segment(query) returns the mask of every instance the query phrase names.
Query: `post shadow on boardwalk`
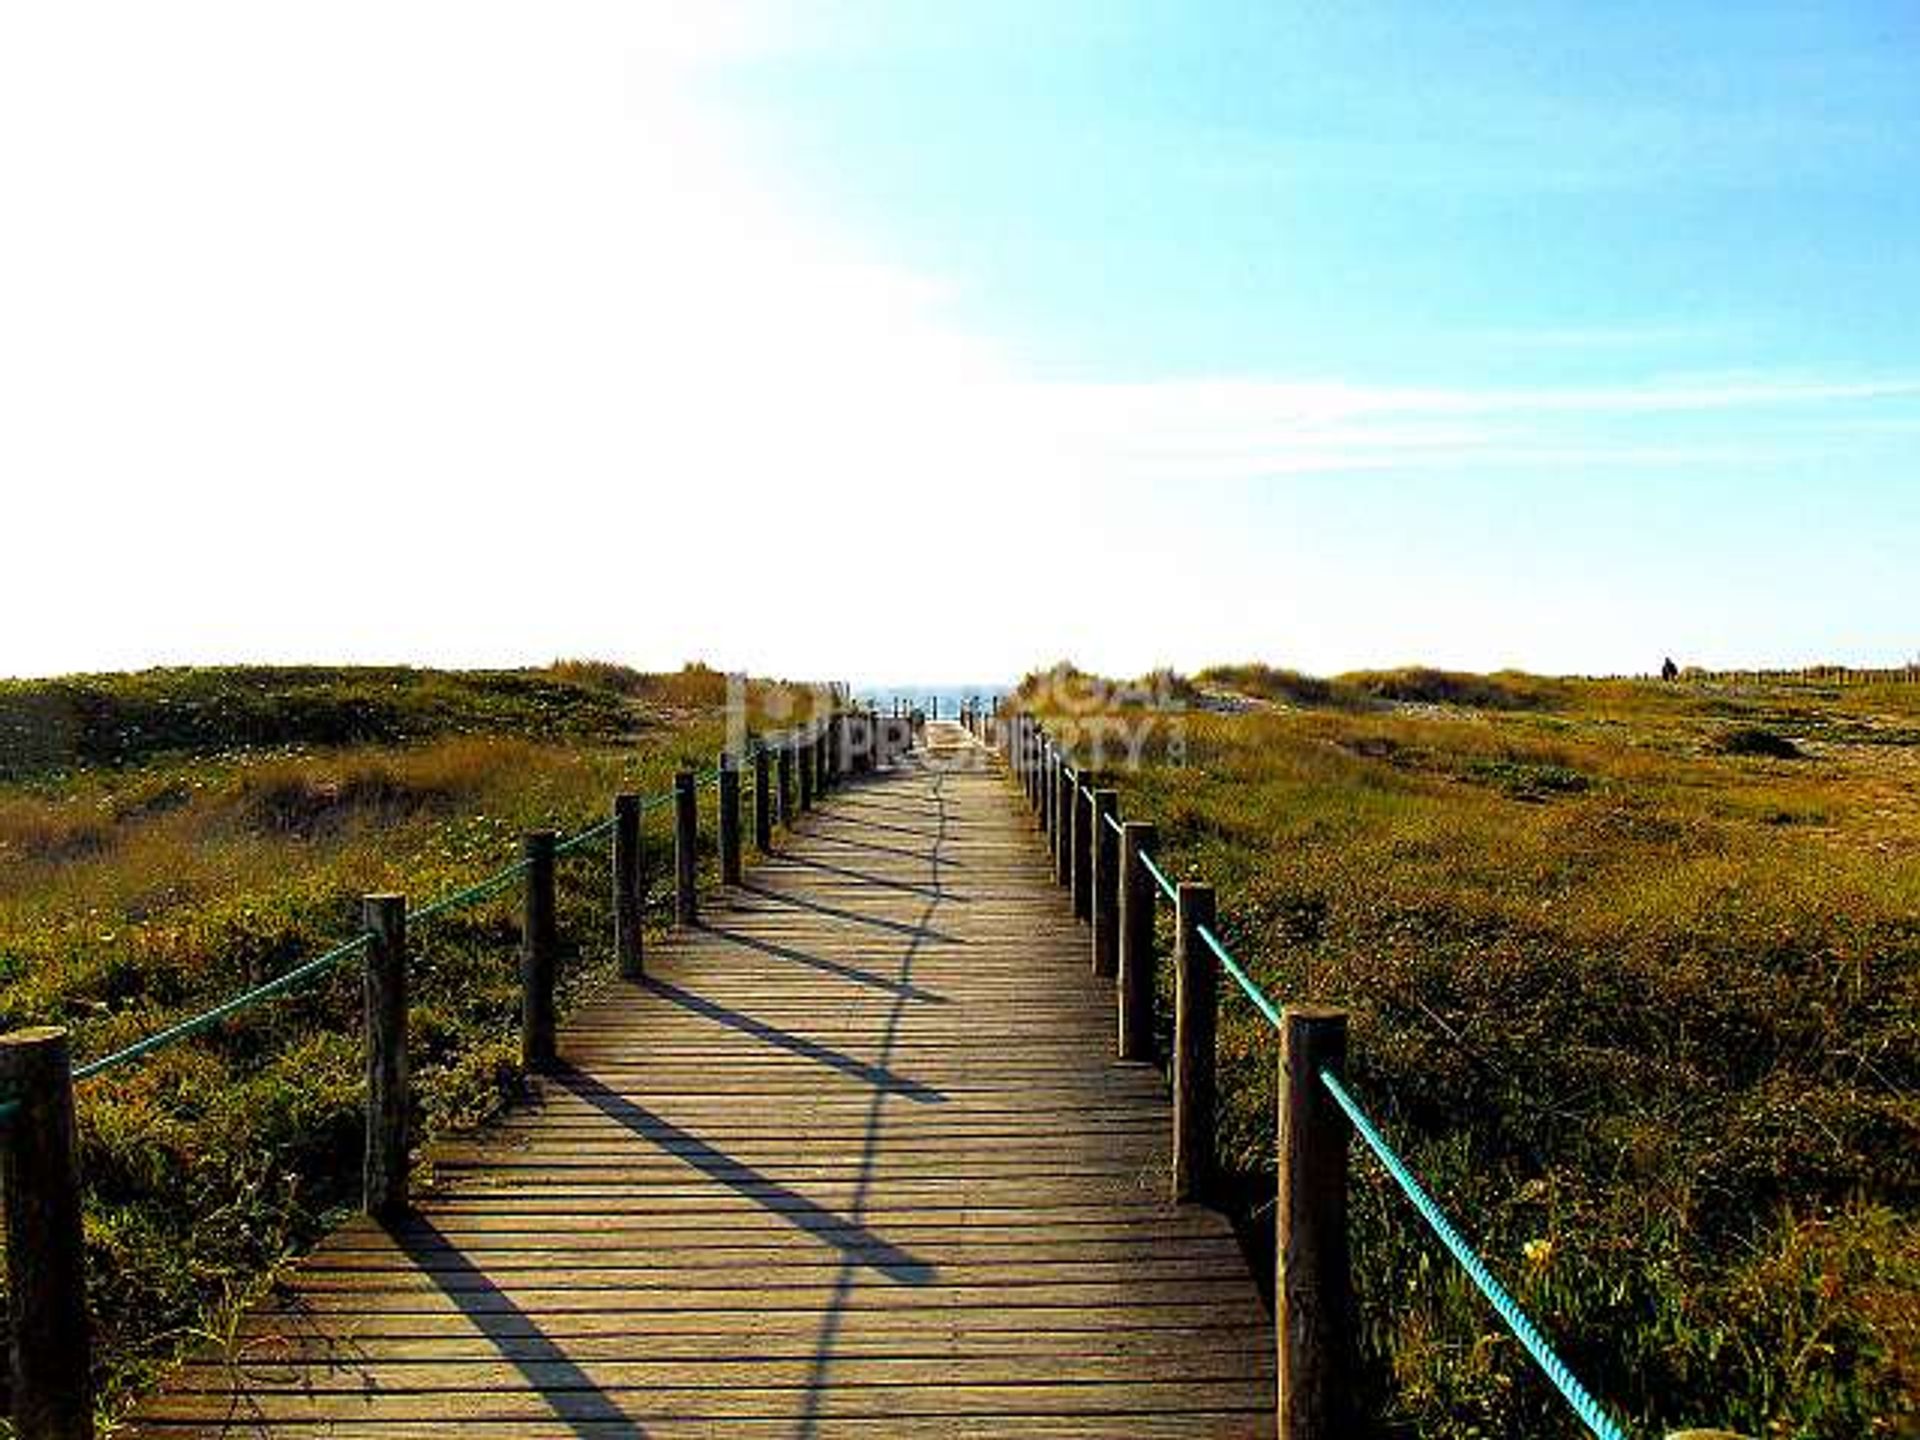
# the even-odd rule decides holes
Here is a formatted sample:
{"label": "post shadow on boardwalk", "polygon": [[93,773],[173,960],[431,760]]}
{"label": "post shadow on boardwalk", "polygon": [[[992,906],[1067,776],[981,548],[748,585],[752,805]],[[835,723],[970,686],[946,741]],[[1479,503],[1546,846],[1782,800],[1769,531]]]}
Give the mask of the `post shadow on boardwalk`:
{"label": "post shadow on boardwalk", "polygon": [[956,937],[921,924],[916,924],[868,915],[790,893],[772,890],[749,880],[741,888],[743,892],[765,902],[789,905],[833,918],[882,930],[920,943],[947,944],[965,944]]}
{"label": "post shadow on boardwalk", "polygon": [[[771,1215],[841,1252],[849,1264],[873,1270],[895,1283],[924,1287],[938,1275],[934,1266],[878,1235],[858,1221],[826,1207],[633,1100],[615,1092],[593,1076],[563,1063],[550,1075],[553,1082],[647,1142],[670,1153],[720,1185],[763,1208]],[[862,1164],[870,1162],[870,1155],[862,1155]]]}
{"label": "post shadow on boardwalk", "polygon": [[961,904],[970,903],[967,896],[944,890],[938,891],[927,885],[880,876],[856,868],[792,854],[783,857],[784,863],[791,867],[814,870],[862,885],[884,890],[900,892],[924,898],[937,898],[944,903]]}
{"label": "post shadow on boardwalk", "polygon": [[424,1217],[414,1213],[385,1227],[396,1245],[519,1374],[559,1420],[580,1436],[603,1440],[619,1437],[641,1440],[648,1433],[578,1366],[473,1260]]}
{"label": "post shadow on boardwalk", "polygon": [[[831,812],[821,812],[807,835],[809,844],[830,846],[911,860],[926,860],[926,852],[866,839],[857,839],[834,833],[834,827],[844,818]],[[963,863],[952,859],[942,859],[942,870],[959,870],[967,868]]]}
{"label": "post shadow on boardwalk", "polygon": [[883,1094],[895,1095],[922,1104],[944,1103],[947,1098],[941,1091],[896,1073],[887,1067],[860,1061],[812,1039],[786,1031],[658,977],[648,976],[637,983],[667,1002],[781,1050],[822,1065]]}
{"label": "post shadow on boardwalk", "polygon": [[859,985],[919,1003],[944,1004],[952,1003],[946,995],[882,976],[860,967],[826,958],[709,922],[703,926],[705,933],[725,941],[773,958],[790,961]]}

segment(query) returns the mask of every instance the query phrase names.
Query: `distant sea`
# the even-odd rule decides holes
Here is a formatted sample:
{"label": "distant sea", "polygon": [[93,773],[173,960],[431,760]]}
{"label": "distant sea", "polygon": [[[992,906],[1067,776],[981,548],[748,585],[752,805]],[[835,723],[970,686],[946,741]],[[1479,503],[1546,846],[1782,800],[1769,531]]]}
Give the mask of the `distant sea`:
{"label": "distant sea", "polygon": [[962,706],[970,700],[989,707],[994,699],[1009,694],[1014,687],[1009,681],[968,683],[931,683],[876,685],[855,685],[852,690],[856,701],[886,709],[899,699],[931,716],[956,719]]}

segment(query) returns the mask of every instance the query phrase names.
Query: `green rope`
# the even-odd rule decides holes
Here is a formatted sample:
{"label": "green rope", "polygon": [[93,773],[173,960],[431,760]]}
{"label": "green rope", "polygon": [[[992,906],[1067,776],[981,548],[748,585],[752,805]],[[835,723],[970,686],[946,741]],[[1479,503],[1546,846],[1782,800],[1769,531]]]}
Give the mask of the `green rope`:
{"label": "green rope", "polygon": [[557,843],[554,848],[556,856],[569,853],[611,832],[616,822],[615,817],[610,817]]}
{"label": "green rope", "polygon": [[367,933],[362,933],[286,973],[240,994],[204,1012],[146,1037],[122,1049],[74,1070],[73,1079],[78,1082],[144,1058],[179,1041],[200,1033],[253,1004],[282,994],[369,944],[373,937]]}
{"label": "green rope", "polygon": [[522,860],[466,888],[441,898],[408,914],[410,923],[417,924],[491,896],[503,889],[526,871],[529,862]]}
{"label": "green rope", "polygon": [[1450,1221],[1335,1075],[1321,1068],[1318,1078],[1388,1173],[1515,1335],[1591,1432],[1602,1440],[1628,1440],[1625,1432],[1582,1385]]}
{"label": "green rope", "polygon": [[1149,855],[1142,851],[1140,858],[1147,870],[1169,901],[1177,901],[1178,895],[1177,889]]}
{"label": "green rope", "polygon": [[1281,1024],[1281,1014],[1260,988],[1231,956],[1223,944],[1207,926],[1201,924],[1195,928],[1198,934],[1264,1017],[1277,1029]]}

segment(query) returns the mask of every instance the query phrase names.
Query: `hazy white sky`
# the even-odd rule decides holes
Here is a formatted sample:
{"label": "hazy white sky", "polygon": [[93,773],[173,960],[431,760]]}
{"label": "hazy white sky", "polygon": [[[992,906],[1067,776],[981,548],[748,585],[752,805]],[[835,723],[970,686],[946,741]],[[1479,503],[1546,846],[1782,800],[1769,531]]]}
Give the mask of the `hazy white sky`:
{"label": "hazy white sky", "polygon": [[[1880,348],[1855,363],[1794,364],[1792,346],[1676,358],[1659,320],[1586,328],[1489,308],[1475,345],[1523,358],[1500,377],[1437,360],[1413,374],[1314,354],[1297,325],[1271,366],[1259,359],[1260,292],[1216,364],[1172,348],[1156,285],[1131,282],[1096,304],[1101,329],[1035,302],[1008,321],[1020,232],[943,260],[913,238],[879,165],[857,148],[915,107],[911,95],[871,98],[838,144],[805,80],[816,66],[890,67],[893,44],[923,56],[955,15],[937,7],[660,4],[15,5],[0,23],[0,478],[5,500],[0,675],[253,658],[521,664],[574,655],[856,679],[1003,676],[1065,655],[1114,671],[1256,656],[1322,670],[1407,660],[1560,669],[1646,668],[1669,650],[1699,660],[1903,659],[1914,650],[1920,367]],[[1091,223],[1057,184],[1032,229],[1054,239]],[[974,178],[954,167],[956,204],[1020,143],[982,133]],[[950,83],[991,106],[994,60],[971,54]],[[1091,115],[1123,122],[1132,101],[1094,76]],[[1079,55],[1066,25],[1032,44]],[[1575,376],[1554,356],[1615,357]],[[1160,262],[1165,287],[1189,280],[1176,254]]]}

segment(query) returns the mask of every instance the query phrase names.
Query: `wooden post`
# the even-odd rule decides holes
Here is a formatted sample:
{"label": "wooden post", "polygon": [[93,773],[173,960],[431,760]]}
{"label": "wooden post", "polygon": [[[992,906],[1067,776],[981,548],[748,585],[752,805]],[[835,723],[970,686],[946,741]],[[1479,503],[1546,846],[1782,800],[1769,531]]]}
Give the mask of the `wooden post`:
{"label": "wooden post", "polygon": [[1214,1121],[1216,1077],[1215,1036],[1217,1012],[1218,965],[1197,933],[1201,925],[1211,929],[1215,920],[1215,897],[1211,886],[1183,882],[1178,886],[1173,1101],[1174,1114],[1173,1197],[1178,1203],[1198,1199],[1214,1179]]}
{"label": "wooden post", "polygon": [[363,897],[363,922],[374,938],[366,951],[364,978],[365,1064],[365,1143],[363,1169],[363,1210],[370,1216],[391,1220],[408,1208],[408,1161],[407,936],[405,900],[399,895],[377,894]]}
{"label": "wooden post", "polygon": [[1071,894],[1074,916],[1090,925],[1092,918],[1092,873],[1094,842],[1093,830],[1095,804],[1090,783],[1084,771],[1072,786],[1073,813]]}
{"label": "wooden post", "polygon": [[1063,754],[1056,757],[1055,777],[1054,825],[1055,879],[1062,888],[1071,889],[1075,803],[1075,785],[1070,768]]}
{"label": "wooden post", "polygon": [[550,1070],[556,1057],[555,984],[557,945],[555,898],[555,833],[550,831],[528,832],[523,839],[526,882],[524,896],[521,960],[522,1000],[522,1065],[533,1073]]}
{"label": "wooden post", "polygon": [[644,974],[641,845],[640,837],[641,799],[636,793],[622,793],[615,796],[614,807],[615,822],[612,861],[612,880],[616,954],[620,976],[625,979],[639,979]]}
{"label": "wooden post", "polygon": [[1118,798],[1116,789],[1104,788],[1096,791],[1092,802],[1091,957],[1093,974],[1112,979],[1117,973],[1119,901],[1117,891],[1119,872],[1119,835],[1111,822],[1117,822]]}
{"label": "wooden post", "polygon": [[1056,850],[1060,819],[1058,811],[1058,802],[1060,791],[1060,757],[1056,746],[1049,740],[1044,753],[1042,775],[1044,818],[1043,827],[1048,838],[1050,852]]}
{"label": "wooden post", "polygon": [[681,925],[692,926],[698,924],[697,879],[697,855],[698,825],[696,784],[693,772],[684,769],[676,773],[674,780],[676,902],[676,919]]}
{"label": "wooden post", "polygon": [[1149,1061],[1154,1058],[1156,965],[1154,951],[1157,886],[1144,862],[1157,845],[1156,827],[1150,822],[1126,822],[1121,839],[1120,882],[1118,1017],[1118,1055],[1122,1060]]}
{"label": "wooden post", "polygon": [[777,820],[782,827],[790,827],[795,817],[794,799],[793,751],[791,736],[782,736],[776,754],[777,792]]}
{"label": "wooden post", "polygon": [[1278,1440],[1325,1440],[1350,1433],[1352,1298],[1347,1221],[1347,1178],[1350,1124],[1318,1077],[1322,1069],[1343,1079],[1347,1030],[1345,1011],[1301,1005],[1283,1010],[1277,1097],[1276,1304]]}
{"label": "wooden post", "polygon": [[742,881],[740,790],[740,774],[736,757],[724,750],[719,757],[717,829],[723,884],[738,886]]}
{"label": "wooden post", "polygon": [[21,1440],[90,1440],[94,1432],[89,1376],[90,1344],[68,1032],[58,1027],[32,1027],[0,1036],[0,1089],[19,1106],[0,1128],[4,1149],[4,1198],[10,1320],[11,1417]]}
{"label": "wooden post", "polygon": [[1041,812],[1041,738],[1032,715],[1021,717],[1020,754],[1020,777],[1027,787],[1027,806],[1037,821]]}
{"label": "wooden post", "polygon": [[1041,831],[1045,830],[1045,788],[1043,782],[1045,759],[1045,743],[1037,719],[1032,722],[1032,728],[1029,738],[1029,771],[1028,778],[1030,797]]}
{"label": "wooden post", "polygon": [[814,776],[812,760],[812,739],[796,736],[793,741],[795,765],[797,772],[799,812],[804,813],[811,810],[814,800]]}
{"label": "wooden post", "polygon": [[772,853],[772,801],[769,756],[764,744],[755,744],[752,753],[754,776],[754,835],[756,850],[764,856]]}
{"label": "wooden post", "polygon": [[817,727],[810,748],[810,762],[814,771],[814,788],[816,801],[823,800],[832,785],[828,767],[828,725],[823,721]]}

